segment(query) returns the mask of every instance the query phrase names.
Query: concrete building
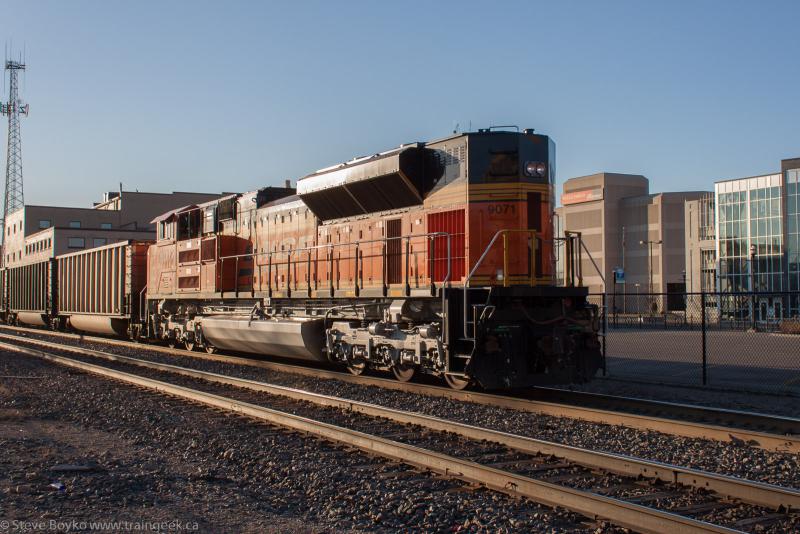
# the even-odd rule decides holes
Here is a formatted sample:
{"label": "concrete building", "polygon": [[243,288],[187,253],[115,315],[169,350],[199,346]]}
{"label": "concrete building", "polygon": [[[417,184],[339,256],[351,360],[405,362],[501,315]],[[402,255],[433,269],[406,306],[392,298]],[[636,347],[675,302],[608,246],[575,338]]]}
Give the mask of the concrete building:
{"label": "concrete building", "polygon": [[[628,309],[636,306],[640,299],[624,297],[639,293],[683,293],[685,285],[685,219],[684,210],[686,201],[702,198],[704,192],[674,192],[650,194],[648,180],[644,176],[613,173],[599,173],[593,175],[569,179],[564,185],[561,206],[556,211],[561,229],[581,232],[585,248],[582,267],[584,284],[594,293],[615,293],[623,297],[616,307]],[[624,284],[615,284],[614,270],[624,270]],[[657,299],[658,307],[670,306],[665,299]]]}
{"label": "concrete building", "polygon": [[155,227],[151,222],[157,215],[186,205],[204,202],[218,198],[219,194],[183,192],[157,193],[123,191],[105,194],[102,202],[97,203],[91,208],[80,208],[28,205],[9,216],[5,224],[4,263],[8,267],[42,260],[73,251],[100,246],[129,239],[142,240],[155,239]]}
{"label": "concrete building", "polygon": [[715,292],[717,288],[716,270],[717,271],[715,211],[714,194],[708,194],[699,199],[685,202],[685,253],[686,291],[691,293],[708,292]]}

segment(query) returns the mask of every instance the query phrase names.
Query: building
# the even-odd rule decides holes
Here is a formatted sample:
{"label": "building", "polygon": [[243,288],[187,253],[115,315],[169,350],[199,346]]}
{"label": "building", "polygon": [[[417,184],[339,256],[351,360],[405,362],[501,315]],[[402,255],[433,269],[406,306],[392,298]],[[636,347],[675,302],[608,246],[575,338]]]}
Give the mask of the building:
{"label": "building", "polygon": [[789,316],[794,317],[800,316],[800,276],[800,158],[782,160],[781,168],[785,186],[785,211],[786,253],[787,289],[792,292],[789,298]]}
{"label": "building", "polygon": [[155,239],[155,227],[151,222],[157,215],[187,205],[204,202],[218,198],[219,194],[183,192],[157,193],[123,191],[104,194],[103,200],[90,208],[81,208],[29,205],[9,215],[5,225],[4,248],[4,264],[9,267],[42,260],[73,251],[100,246],[129,239],[142,240]]}
{"label": "building", "polygon": [[628,197],[632,198],[647,195],[649,186],[645,176],[610,173],[600,173],[594,175],[570,179],[565,182],[561,199],[562,206],[556,210],[561,230],[581,232],[583,244],[586,248],[581,267],[584,284],[589,286],[591,292],[601,293],[606,290],[606,282],[613,283],[613,269],[624,264],[622,249],[622,226],[619,207],[622,199]]}
{"label": "building", "polygon": [[[800,290],[800,179],[800,158],[782,160],[781,172],[715,182],[715,216],[718,290],[723,293],[763,293],[756,297],[756,318],[760,320],[779,319],[788,315],[794,317],[800,314],[799,295],[786,293]],[[744,305],[749,306],[749,299],[743,299]]]}
{"label": "building", "polygon": [[707,194],[699,199],[686,201],[684,210],[685,216],[684,226],[686,251],[685,253],[686,291],[690,293],[713,292],[717,290],[717,282],[716,275],[717,271],[715,211],[714,194]]}
{"label": "building", "polygon": [[[649,193],[649,180],[645,176],[613,173],[599,173],[593,175],[570,179],[564,184],[560,207],[556,211],[562,230],[581,232],[585,248],[582,263],[583,281],[593,293],[609,293],[624,296],[615,307],[628,311],[639,306],[640,299],[625,296],[646,293],[680,294],[685,290],[685,201],[701,198],[706,192],[683,192]],[[653,300],[659,308],[665,305],[670,309],[669,299]],[[617,270],[624,272],[621,283],[615,283]]]}

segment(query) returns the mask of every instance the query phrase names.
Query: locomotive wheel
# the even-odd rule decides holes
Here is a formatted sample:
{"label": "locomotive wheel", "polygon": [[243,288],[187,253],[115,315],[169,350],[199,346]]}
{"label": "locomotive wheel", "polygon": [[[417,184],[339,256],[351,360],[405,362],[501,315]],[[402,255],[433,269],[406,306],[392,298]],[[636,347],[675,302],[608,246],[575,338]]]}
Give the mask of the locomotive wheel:
{"label": "locomotive wheel", "polygon": [[195,344],[196,343],[187,341],[186,343],[185,341],[185,347],[187,351],[194,351],[195,347]]}
{"label": "locomotive wheel", "polygon": [[360,362],[358,363],[348,363],[347,368],[350,373],[357,376],[362,375],[366,368],[366,362]]}
{"label": "locomotive wheel", "polygon": [[401,382],[408,382],[414,375],[416,369],[412,366],[409,367],[396,365],[392,367],[392,371],[396,379]]}
{"label": "locomotive wheel", "polygon": [[206,343],[204,349],[205,347],[205,351],[209,354],[215,354],[217,350],[217,348],[210,344]]}
{"label": "locomotive wheel", "polygon": [[450,374],[445,374],[444,378],[449,387],[455,390],[463,390],[470,384],[470,380],[462,377]]}

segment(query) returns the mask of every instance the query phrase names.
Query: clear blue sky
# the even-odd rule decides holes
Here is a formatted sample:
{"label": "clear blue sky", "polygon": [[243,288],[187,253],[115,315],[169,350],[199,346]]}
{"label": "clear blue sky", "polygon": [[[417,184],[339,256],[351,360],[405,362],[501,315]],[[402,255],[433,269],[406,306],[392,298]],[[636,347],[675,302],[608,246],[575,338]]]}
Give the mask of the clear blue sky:
{"label": "clear blue sky", "polygon": [[29,1],[4,2],[0,36],[18,48],[25,44],[28,67],[22,91],[32,113],[22,124],[26,203],[86,205],[122,181],[128,190],[245,190],[293,179],[324,166],[407,142],[446,136],[458,122],[462,128],[514,123],[551,135],[557,143],[559,180],[603,170],[646,174],[654,191],[711,188],[712,181],[778,170],[780,159],[800,155],[800,2],[673,1],[591,2],[371,2]]}

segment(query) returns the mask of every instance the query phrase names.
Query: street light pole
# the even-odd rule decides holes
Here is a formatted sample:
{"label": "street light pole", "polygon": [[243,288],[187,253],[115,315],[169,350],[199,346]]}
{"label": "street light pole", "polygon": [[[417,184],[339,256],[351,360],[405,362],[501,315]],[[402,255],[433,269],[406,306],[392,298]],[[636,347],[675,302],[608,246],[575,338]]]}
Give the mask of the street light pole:
{"label": "street light pole", "polygon": [[757,331],[756,310],[756,299],[755,276],[755,268],[756,246],[751,243],[750,250],[750,279],[751,301],[751,327],[753,331]]}
{"label": "street light pole", "polygon": [[645,241],[646,245],[648,248],[648,293],[652,294],[652,287],[653,289],[652,282],[652,245],[651,241]]}

